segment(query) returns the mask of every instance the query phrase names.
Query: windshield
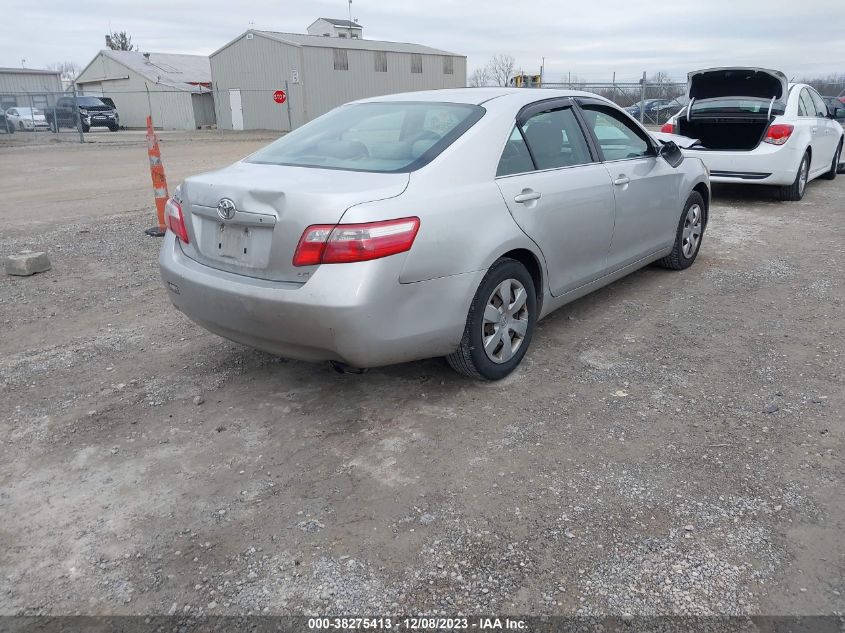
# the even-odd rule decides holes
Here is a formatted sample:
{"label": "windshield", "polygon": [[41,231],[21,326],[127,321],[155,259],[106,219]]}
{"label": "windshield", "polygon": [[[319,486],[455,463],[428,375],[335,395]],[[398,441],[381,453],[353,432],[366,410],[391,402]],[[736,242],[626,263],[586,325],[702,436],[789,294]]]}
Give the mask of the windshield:
{"label": "windshield", "polygon": [[[752,114],[767,114],[772,103],[772,99],[741,97],[725,97],[727,98],[710,99],[703,101],[697,101],[692,104],[692,114],[698,114],[717,111],[721,113]],[[784,103],[776,100],[772,106],[772,114],[776,115],[780,115],[784,114]]]}
{"label": "windshield", "polygon": [[249,157],[246,162],[374,172],[399,172],[415,170],[431,161],[478,120],[486,111],[479,106],[463,104],[428,102],[358,103],[340,107],[288,134]]}
{"label": "windshield", "polygon": [[41,110],[35,108],[35,109],[27,107],[18,107],[17,110],[19,115],[24,116],[33,116],[42,114]]}
{"label": "windshield", "polygon": [[77,97],[78,105],[83,106],[101,106],[106,105],[97,98],[91,97]]}

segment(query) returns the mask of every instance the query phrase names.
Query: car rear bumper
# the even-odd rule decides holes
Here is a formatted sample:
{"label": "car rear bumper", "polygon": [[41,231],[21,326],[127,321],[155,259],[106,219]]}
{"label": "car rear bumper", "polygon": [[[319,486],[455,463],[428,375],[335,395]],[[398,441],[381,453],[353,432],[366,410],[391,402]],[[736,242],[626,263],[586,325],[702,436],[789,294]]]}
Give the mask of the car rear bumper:
{"label": "car rear bumper", "polygon": [[372,367],[449,354],[457,348],[463,332],[470,303],[485,271],[450,276],[417,283],[402,284],[398,281],[404,254],[367,262],[321,266],[306,283],[272,282],[221,271],[201,264],[187,257],[173,234],[167,231],[159,258],[161,274],[173,305],[205,329],[239,343],[288,358],[312,361],[335,360],[357,367]]}
{"label": "car rear bumper", "polygon": [[762,144],[750,151],[730,151],[683,149],[684,155],[699,157],[709,169],[711,182],[722,183],[785,185],[792,184],[796,177],[803,152],[797,148],[787,145],[777,146]]}

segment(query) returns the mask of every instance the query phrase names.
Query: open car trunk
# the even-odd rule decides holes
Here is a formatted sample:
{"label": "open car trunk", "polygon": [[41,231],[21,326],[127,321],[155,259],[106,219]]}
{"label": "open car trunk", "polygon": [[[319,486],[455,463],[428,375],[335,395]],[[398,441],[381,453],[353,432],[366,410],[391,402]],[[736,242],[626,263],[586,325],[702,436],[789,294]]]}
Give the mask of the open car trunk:
{"label": "open car trunk", "polygon": [[695,148],[700,149],[746,151],[756,148],[764,137],[770,122],[768,117],[754,119],[750,118],[734,118],[711,115],[706,117],[686,119],[682,116],[678,123],[678,134],[688,137],[698,139],[701,143]]}
{"label": "open car trunk", "polygon": [[746,151],[754,149],[764,138],[769,125],[776,116],[783,114],[788,93],[788,81],[785,75],[778,71],[755,68],[715,68],[689,73],[689,106],[678,118],[677,134],[700,140],[699,149]]}

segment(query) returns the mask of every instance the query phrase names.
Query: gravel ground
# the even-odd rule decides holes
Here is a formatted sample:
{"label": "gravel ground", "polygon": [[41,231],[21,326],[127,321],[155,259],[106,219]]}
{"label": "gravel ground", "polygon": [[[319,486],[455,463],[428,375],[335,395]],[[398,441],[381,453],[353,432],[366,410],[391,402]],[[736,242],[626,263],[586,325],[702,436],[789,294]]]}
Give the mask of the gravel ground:
{"label": "gravel ground", "polygon": [[[29,278],[0,277],[0,614],[492,613],[593,615],[834,614],[845,612],[845,511],[843,341],[845,178],[812,183],[802,203],[780,203],[765,189],[717,189],[710,225],[696,266],[679,274],[649,267],[558,311],[541,323],[522,369],[498,384],[481,384],[460,378],[437,359],[374,370],[365,375],[337,375],[326,366],[289,361],[235,345],[199,329],[171,307],[156,274],[157,241],[142,234],[150,219],[144,145],[130,143],[100,152],[84,146],[0,151],[0,166],[60,162],[67,170],[48,173],[33,195],[24,180],[14,180],[4,193],[15,200],[29,195],[48,214],[16,215],[0,234],[0,256],[27,248],[48,250],[54,270]],[[173,174],[225,164],[261,142],[194,139],[181,145],[175,136],[170,152]],[[108,168],[121,159],[133,189],[95,184],[95,197],[73,188],[83,169]],[[74,211],[63,216],[61,199]]]}

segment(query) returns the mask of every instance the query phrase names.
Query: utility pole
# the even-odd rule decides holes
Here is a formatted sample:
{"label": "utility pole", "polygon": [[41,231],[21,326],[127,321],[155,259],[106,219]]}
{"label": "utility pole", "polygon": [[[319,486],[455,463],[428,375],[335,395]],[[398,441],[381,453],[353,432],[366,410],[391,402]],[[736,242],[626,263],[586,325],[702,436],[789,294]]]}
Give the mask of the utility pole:
{"label": "utility pole", "polygon": [[639,117],[640,123],[644,123],[644,105],[645,101],[646,81],[646,72],[644,71],[642,75],[641,84],[641,91],[640,108]]}
{"label": "utility pole", "polygon": [[348,34],[350,41],[352,38],[352,0],[348,0],[349,22],[348,30]]}
{"label": "utility pole", "polygon": [[544,78],[544,70],[545,58],[543,57],[541,58],[540,79],[540,84],[539,88],[543,86]]}

